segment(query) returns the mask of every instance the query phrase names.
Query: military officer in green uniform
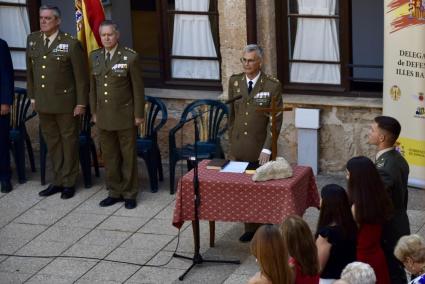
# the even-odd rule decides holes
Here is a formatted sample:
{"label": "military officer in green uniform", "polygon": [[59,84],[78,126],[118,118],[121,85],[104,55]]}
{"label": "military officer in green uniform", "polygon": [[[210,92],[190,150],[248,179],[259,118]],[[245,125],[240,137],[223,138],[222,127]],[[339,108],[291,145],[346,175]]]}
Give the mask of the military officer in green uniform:
{"label": "military officer in green uniform", "polygon": [[383,247],[387,260],[391,279],[391,283],[407,283],[406,275],[402,263],[397,260],[394,255],[394,249],[398,241],[402,236],[410,234],[410,227],[407,213],[408,193],[408,182],[409,168],[408,164],[404,158],[394,147],[401,131],[401,125],[395,118],[387,116],[377,116],[369,129],[368,143],[377,146],[376,162],[375,163],[379,173],[389,193],[393,203],[394,213],[389,223],[384,226],[382,242]]}
{"label": "military officer in green uniform", "polygon": [[107,19],[100,26],[99,30],[103,48],[93,51],[90,56],[91,68],[90,103],[94,119],[98,128],[99,137],[106,169],[106,183],[110,195],[99,203],[103,207],[109,206],[124,200],[126,209],[131,209],[137,206],[136,200],[138,192],[138,179],[136,145],[136,127],[143,123],[144,111],[144,88],[140,58],[136,52],[119,44],[118,40],[120,35],[117,24]]}
{"label": "military officer in green uniform", "polygon": [[[266,113],[255,111],[259,108],[269,107],[273,96],[275,98],[277,107],[282,107],[281,85],[278,80],[262,72],[261,68],[263,55],[263,51],[261,47],[254,44],[245,46],[241,60],[244,71],[245,72],[231,76],[229,83],[228,96],[230,101],[241,94],[242,98],[233,102],[230,106],[229,132],[230,146],[230,158],[240,161],[257,162],[261,165],[269,161],[271,153],[272,136],[270,116]],[[249,223],[245,225],[245,232],[240,239],[243,243],[251,240],[258,225]],[[282,115],[277,117],[277,128],[279,133],[282,122]]]}
{"label": "military officer in green uniform", "polygon": [[75,192],[75,186],[79,171],[78,141],[79,129],[79,116],[84,114],[88,99],[89,86],[87,61],[79,41],[59,30],[61,19],[60,11],[57,7],[49,6],[41,6],[39,11],[40,15],[40,31],[30,34],[27,39],[27,51],[26,55],[27,67],[27,84],[28,94],[39,117],[41,131],[46,143],[52,162],[54,179],[47,189],[40,192],[39,196],[48,196],[60,192],[63,199],[71,198]]}

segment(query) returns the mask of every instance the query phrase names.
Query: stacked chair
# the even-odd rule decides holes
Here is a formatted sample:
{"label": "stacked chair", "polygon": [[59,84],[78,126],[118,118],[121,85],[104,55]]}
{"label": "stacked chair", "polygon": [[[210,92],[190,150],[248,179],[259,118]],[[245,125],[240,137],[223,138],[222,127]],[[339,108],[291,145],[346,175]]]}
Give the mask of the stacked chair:
{"label": "stacked chair", "polygon": [[137,139],[137,155],[143,158],[146,164],[148,172],[150,183],[151,192],[157,192],[158,188],[158,176],[160,181],[163,181],[163,168],[161,160],[161,156],[158,144],[158,132],[165,124],[168,118],[168,113],[165,104],[158,98],[147,96],[145,98],[145,111],[144,124],[139,127]]}
{"label": "stacked chair", "polygon": [[[176,163],[180,160],[184,160],[189,161],[191,157],[195,156],[194,143],[196,143],[197,149],[196,155],[198,159],[225,158],[220,143],[221,137],[227,129],[228,110],[226,105],[219,101],[213,100],[196,100],[190,104],[185,108],[177,125],[169,131],[169,158],[170,180],[170,194],[174,194],[175,190],[175,169]],[[176,142],[177,137],[184,136],[187,141],[188,136],[183,133],[188,128],[184,126],[194,127],[194,116],[197,121],[197,126],[200,134],[197,140],[191,139],[193,143],[185,144],[178,146]],[[190,164],[188,161],[188,168]],[[179,136],[176,135],[180,132]]]}
{"label": "stacked chair", "polygon": [[10,138],[12,155],[15,162],[19,183],[24,183],[27,181],[25,171],[25,147],[28,153],[31,168],[32,172],[35,172],[35,164],[33,150],[30,138],[27,133],[26,122],[37,115],[33,110],[29,115],[28,112],[31,102],[27,95],[26,89],[16,87],[15,90],[14,99],[11,111],[11,123]]}

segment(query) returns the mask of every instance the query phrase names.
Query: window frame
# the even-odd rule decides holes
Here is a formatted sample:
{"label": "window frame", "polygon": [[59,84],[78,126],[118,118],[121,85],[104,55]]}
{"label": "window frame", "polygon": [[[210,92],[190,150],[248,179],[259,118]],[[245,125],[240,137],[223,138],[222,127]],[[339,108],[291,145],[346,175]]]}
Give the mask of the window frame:
{"label": "window frame", "polygon": [[[219,22],[219,16],[218,9],[214,11],[201,12],[195,11],[180,11],[169,9],[169,0],[158,0],[157,2],[161,14],[160,21],[161,21],[160,30],[162,34],[160,40],[161,53],[160,60],[160,75],[162,86],[160,87],[181,89],[202,90],[215,90],[222,91],[222,72],[221,68],[222,64],[222,59],[220,51]],[[216,51],[217,57],[180,56],[172,55],[172,31],[171,29],[172,25],[169,20],[172,15],[204,15],[217,17],[217,28],[216,26],[217,33],[215,36],[218,42]],[[172,78],[171,71],[171,63],[172,59],[212,60],[219,62],[219,80],[201,79],[194,79]],[[218,0],[210,0],[216,2],[214,6],[218,8]]]}
{"label": "window frame", "polygon": [[[39,15],[38,11],[41,4],[41,0],[26,0],[26,3],[12,3],[5,1],[0,1],[0,6],[15,7],[27,7],[31,33],[39,29]],[[16,81],[26,81],[26,70],[18,69],[14,69],[14,77]],[[10,51],[26,51],[26,47],[21,47],[9,46]]]}
{"label": "window frame", "polygon": [[[277,61],[277,68],[278,78],[281,80],[284,93],[291,93],[311,95],[328,95],[372,97],[382,96],[382,92],[367,92],[351,91],[352,79],[352,65],[351,20],[351,1],[340,0],[338,4],[339,6],[338,15],[332,16],[308,15],[290,14],[288,10],[289,0],[275,1],[276,18],[276,39]],[[290,62],[327,63],[326,61],[292,60],[289,57],[289,53],[288,40],[289,36],[288,31],[288,21],[290,17],[317,18],[338,18],[339,22],[339,33],[338,37],[339,39],[340,63],[341,81],[340,85],[301,83],[296,83],[290,82],[289,75],[289,68]]]}

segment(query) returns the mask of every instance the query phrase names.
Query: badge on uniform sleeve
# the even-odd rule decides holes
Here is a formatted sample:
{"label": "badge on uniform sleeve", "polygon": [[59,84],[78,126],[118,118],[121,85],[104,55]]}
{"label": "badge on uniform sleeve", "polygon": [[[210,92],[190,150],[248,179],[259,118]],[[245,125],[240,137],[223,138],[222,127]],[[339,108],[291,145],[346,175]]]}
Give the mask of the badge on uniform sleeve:
{"label": "badge on uniform sleeve", "polygon": [[238,85],[238,81],[235,81],[234,84],[235,87],[238,87],[239,83]]}
{"label": "badge on uniform sleeve", "polygon": [[385,160],[381,161],[377,161],[376,166],[378,169],[382,168],[385,164]]}

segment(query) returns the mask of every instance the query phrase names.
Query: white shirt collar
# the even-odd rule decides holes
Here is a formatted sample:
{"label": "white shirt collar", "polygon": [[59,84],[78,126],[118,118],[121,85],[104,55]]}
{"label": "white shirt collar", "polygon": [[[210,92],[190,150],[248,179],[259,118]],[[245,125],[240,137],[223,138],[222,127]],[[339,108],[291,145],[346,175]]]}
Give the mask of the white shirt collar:
{"label": "white shirt collar", "polygon": [[52,43],[56,38],[58,36],[59,30],[57,30],[57,31],[53,33],[53,34],[48,37],[44,34],[43,35],[43,40],[45,43],[46,38],[49,38],[49,42],[48,46],[49,48]]}
{"label": "white shirt collar", "polygon": [[378,160],[381,155],[385,153],[394,149],[396,148],[393,147],[388,147],[390,148],[386,148],[381,150],[377,152],[376,156],[376,160]]}
{"label": "white shirt collar", "polygon": [[259,78],[261,74],[261,70],[254,79],[249,79],[246,75],[246,80],[248,88],[249,86],[249,81],[252,81],[253,83],[252,87],[253,89],[255,85]]}
{"label": "white shirt collar", "polygon": [[113,47],[110,51],[106,50],[105,48],[105,58],[106,60],[106,55],[109,51],[110,54],[110,58],[112,61],[113,55],[114,55],[116,50],[118,46],[118,44],[116,44],[115,47]]}

